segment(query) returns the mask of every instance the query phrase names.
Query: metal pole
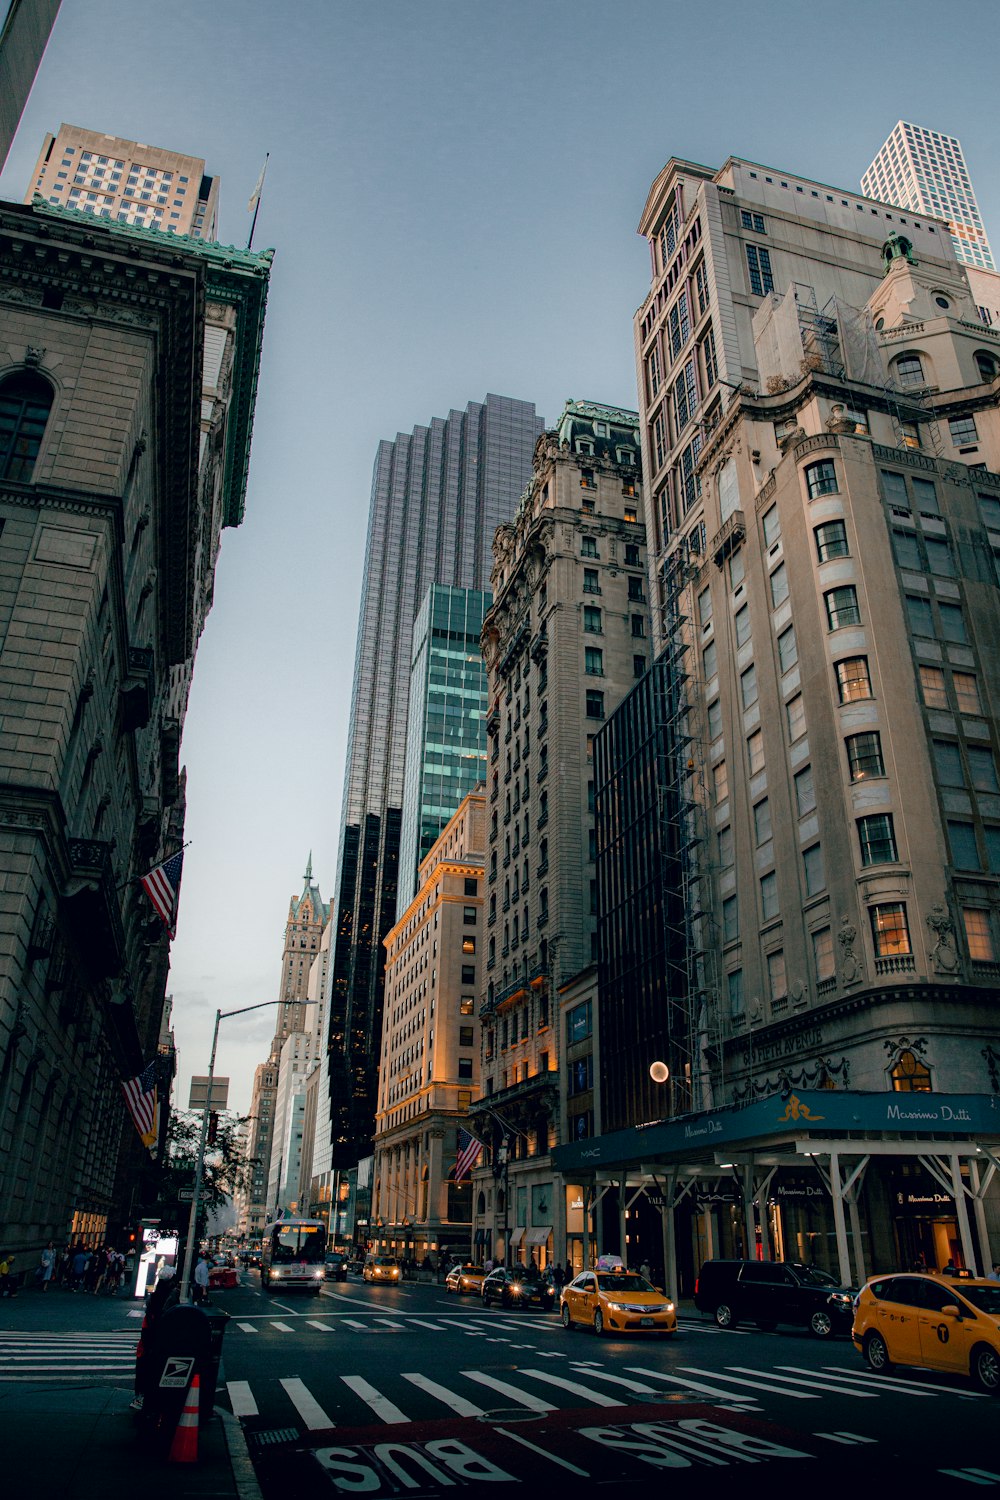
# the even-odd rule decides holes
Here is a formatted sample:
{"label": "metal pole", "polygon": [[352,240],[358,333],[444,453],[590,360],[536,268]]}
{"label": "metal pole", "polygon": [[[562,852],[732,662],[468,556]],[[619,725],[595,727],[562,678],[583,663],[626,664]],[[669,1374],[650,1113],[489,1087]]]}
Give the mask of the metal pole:
{"label": "metal pole", "polygon": [[186,1244],[184,1268],[180,1293],[180,1302],[189,1301],[192,1269],[192,1260],[197,1219],[204,1167],[204,1160],[212,1098],[212,1088],[219,1030],[222,1014],[221,1010],[217,1010],[213,1038],[208,1076],[208,1086],[196,1162],[195,1179]]}

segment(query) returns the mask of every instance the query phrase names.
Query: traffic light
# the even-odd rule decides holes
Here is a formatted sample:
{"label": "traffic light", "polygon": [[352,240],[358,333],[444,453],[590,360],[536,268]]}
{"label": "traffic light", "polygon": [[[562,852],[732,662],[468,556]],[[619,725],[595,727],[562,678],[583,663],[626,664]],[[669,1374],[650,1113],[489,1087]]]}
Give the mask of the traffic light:
{"label": "traffic light", "polygon": [[218,1133],[219,1115],[216,1111],[209,1112],[209,1119],[207,1137],[207,1143],[210,1145],[215,1145],[217,1140]]}

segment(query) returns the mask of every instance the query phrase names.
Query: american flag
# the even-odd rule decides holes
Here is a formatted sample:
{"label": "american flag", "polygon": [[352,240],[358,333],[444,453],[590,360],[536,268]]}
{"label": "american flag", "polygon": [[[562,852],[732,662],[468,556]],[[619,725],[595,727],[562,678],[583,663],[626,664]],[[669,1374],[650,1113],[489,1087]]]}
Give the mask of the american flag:
{"label": "american flag", "polygon": [[458,1132],[457,1153],[454,1174],[455,1183],[461,1182],[471,1171],[478,1161],[483,1150],[483,1143],[466,1130],[460,1127]]}
{"label": "american flag", "polygon": [[145,1146],[150,1147],[155,1143],[157,1134],[157,1065],[154,1060],[136,1077],[121,1082],[128,1110]]}
{"label": "american flag", "polygon": [[179,851],[139,879],[158,916],[163,922],[171,938],[175,937],[177,909],[184,851]]}

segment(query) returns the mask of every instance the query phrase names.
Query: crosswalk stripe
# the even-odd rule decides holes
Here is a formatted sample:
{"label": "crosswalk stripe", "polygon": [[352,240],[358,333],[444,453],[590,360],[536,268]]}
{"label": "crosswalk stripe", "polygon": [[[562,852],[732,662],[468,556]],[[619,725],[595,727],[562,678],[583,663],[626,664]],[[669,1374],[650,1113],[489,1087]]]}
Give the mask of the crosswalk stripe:
{"label": "crosswalk stripe", "polygon": [[448,1331],[444,1325],[423,1319],[416,1318],[412,1318],[408,1320],[413,1325],[425,1328],[437,1332],[444,1332]]}
{"label": "crosswalk stripe", "polygon": [[745,1406],[755,1406],[759,1404],[754,1398],[741,1396],[738,1392],[727,1390],[701,1382],[681,1377],[672,1376],[644,1367],[626,1367],[632,1373],[648,1376],[663,1384],[678,1385],[705,1395],[725,1398],[727,1403]]}
{"label": "crosswalk stripe", "polygon": [[361,1376],[340,1376],[342,1381],[368,1404],[378,1417],[388,1424],[408,1423],[410,1419],[392,1402]]}
{"label": "crosswalk stripe", "polygon": [[603,1394],[591,1387],[547,1371],[526,1369],[521,1373],[543,1382],[566,1390],[585,1399],[592,1404],[604,1407],[619,1407],[625,1404],[621,1399]]}
{"label": "crosswalk stripe", "polygon": [[624,1377],[613,1375],[597,1369],[575,1365],[574,1368],[591,1378],[620,1386],[634,1393],[641,1394],[656,1394],[655,1388],[642,1382],[629,1380]]}
{"label": "crosswalk stripe", "polygon": [[1000,1482],[1000,1477],[988,1471],[974,1468],[964,1469],[942,1469],[937,1472],[945,1476],[958,1478],[974,1484],[985,1485],[990,1485]]}
{"label": "crosswalk stripe", "polygon": [[461,1372],[463,1377],[494,1389],[521,1405],[538,1412],[547,1412],[557,1410],[555,1406],[533,1395],[483,1372],[466,1370]]}
{"label": "crosswalk stripe", "polygon": [[756,1379],[744,1379],[738,1376],[729,1374],[724,1371],[709,1371],[697,1367],[679,1366],[680,1370],[729,1382],[742,1386],[747,1386],[757,1391],[767,1390],[774,1394],[781,1394],[793,1399],[812,1400],[821,1398],[818,1392],[802,1392],[781,1387],[769,1386],[762,1377],[763,1372],[756,1374]]}
{"label": "crosswalk stripe", "polygon": [[406,1325],[398,1321],[388,1318],[381,1317],[374,1320],[374,1323],[395,1330],[404,1329]]}
{"label": "crosswalk stripe", "polygon": [[419,1373],[404,1373],[401,1377],[442,1402],[458,1415],[465,1417],[478,1417],[484,1415],[484,1410],[462,1396],[451,1391]]}
{"label": "crosswalk stripe", "polygon": [[865,1372],[843,1371],[843,1379],[877,1387],[884,1386],[890,1389],[921,1397],[942,1393],[957,1395],[964,1399],[989,1400],[993,1398],[976,1392],[938,1384],[922,1380],[918,1383],[901,1378]]}
{"label": "crosswalk stripe", "polygon": [[343,1321],[349,1326],[357,1330],[368,1331],[368,1325],[355,1319],[349,1318],[345,1318]]}
{"label": "crosswalk stripe", "polygon": [[306,1321],[308,1325],[321,1331],[328,1332],[334,1332],[335,1330],[333,1326],[327,1323],[318,1320],[308,1319]]}
{"label": "crosswalk stripe", "polygon": [[227,1390],[231,1402],[233,1414],[237,1417],[256,1416],[259,1410],[251,1391],[249,1383],[245,1381],[228,1381]]}
{"label": "crosswalk stripe", "polygon": [[334,1423],[315,1399],[302,1381],[297,1378],[282,1378],[280,1382],[309,1431],[335,1427]]}
{"label": "crosswalk stripe", "polygon": [[271,1326],[277,1330],[286,1333],[292,1333],[295,1331],[292,1326],[284,1322],[273,1320],[271,1320]]}
{"label": "crosswalk stripe", "polygon": [[[853,1388],[847,1384],[828,1378],[824,1380],[814,1372],[800,1367],[780,1366],[775,1369],[767,1371],[769,1378],[795,1385],[803,1385],[813,1389],[818,1388],[854,1398],[873,1399],[874,1393]],[[732,1366],[728,1368],[752,1375],[759,1374],[753,1369],[748,1367]],[[788,1370],[796,1372],[790,1375],[781,1375],[778,1370]],[[806,1380],[795,1378],[799,1375],[807,1376]]]}
{"label": "crosswalk stripe", "polygon": [[873,1437],[846,1432],[816,1432],[814,1436],[845,1445],[854,1445],[873,1444],[879,1441]]}
{"label": "crosswalk stripe", "polygon": [[239,1322],[237,1326],[243,1331],[256,1334],[259,1331],[255,1325],[245,1322]]}

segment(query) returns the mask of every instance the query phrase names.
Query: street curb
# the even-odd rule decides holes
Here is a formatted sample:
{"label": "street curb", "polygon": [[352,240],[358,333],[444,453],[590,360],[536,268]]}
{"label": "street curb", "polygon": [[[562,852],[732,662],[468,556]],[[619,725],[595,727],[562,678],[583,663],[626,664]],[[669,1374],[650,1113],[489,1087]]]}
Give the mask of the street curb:
{"label": "street curb", "polygon": [[243,1431],[238,1418],[219,1407],[214,1407],[214,1413],[221,1421],[235,1484],[239,1500],[263,1500],[262,1492],[258,1484]]}

